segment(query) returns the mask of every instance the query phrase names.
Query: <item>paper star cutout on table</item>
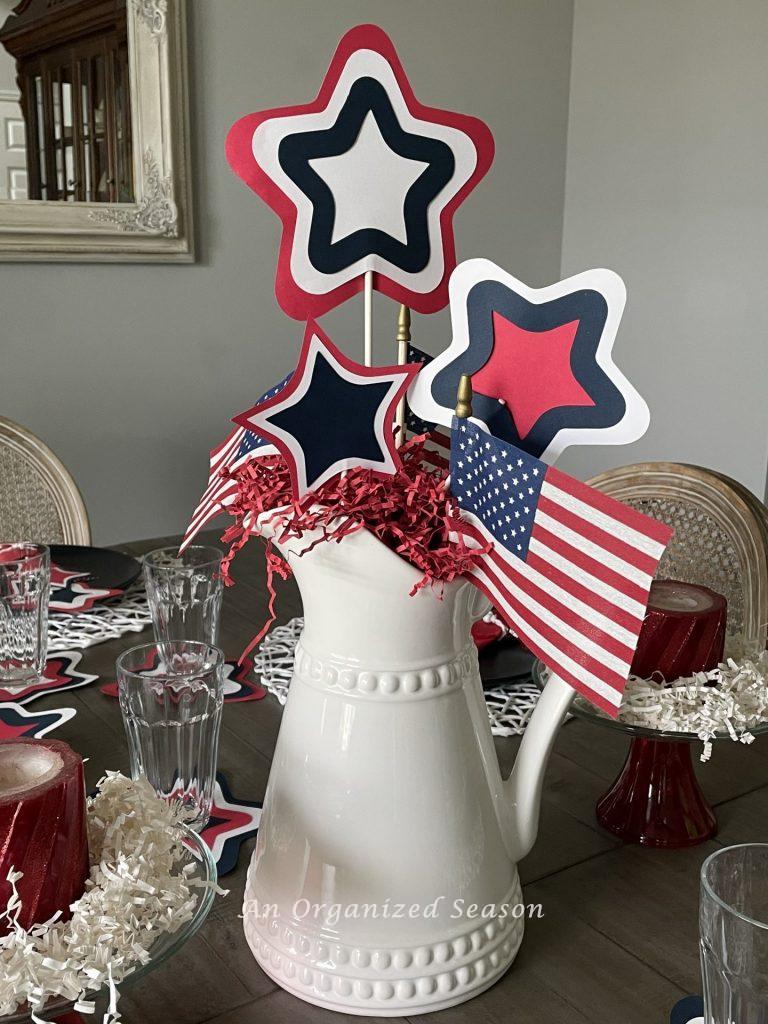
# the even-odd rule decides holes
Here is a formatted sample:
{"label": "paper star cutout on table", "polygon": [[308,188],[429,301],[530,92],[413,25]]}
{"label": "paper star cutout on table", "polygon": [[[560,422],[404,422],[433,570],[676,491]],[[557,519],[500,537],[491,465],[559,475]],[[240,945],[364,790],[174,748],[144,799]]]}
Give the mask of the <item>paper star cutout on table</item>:
{"label": "paper star cutout on table", "polygon": [[670,1024],[704,1024],[704,1006],[702,997],[698,996],[689,996],[682,999],[674,1006],[670,1016]]}
{"label": "paper star cutout on table", "polygon": [[213,806],[208,823],[201,833],[201,837],[210,848],[216,861],[219,877],[227,874],[236,868],[240,847],[247,839],[257,834],[262,812],[262,802],[242,801],[232,796],[224,774],[218,771],[214,792]]}
{"label": "paper star cutout on table", "polygon": [[361,467],[386,475],[394,475],[400,463],[395,446],[393,428],[396,405],[421,366],[408,364],[382,367],[365,367],[344,356],[314,322],[307,325],[298,365],[288,385],[279,395],[235,417],[235,422],[273,442],[288,463],[295,498],[299,499],[345,470]]}
{"label": "paper star cutout on table", "polygon": [[81,651],[66,651],[53,654],[48,658],[43,671],[43,676],[33,682],[15,685],[5,682],[0,689],[0,705],[10,702],[25,704],[42,695],[78,688],[94,682],[98,676],[79,672],[75,669],[82,657]]}
{"label": "paper star cutout on table", "polygon": [[362,289],[364,273],[373,271],[375,288],[420,312],[435,312],[447,302],[447,280],[456,262],[451,218],[458,206],[486,173],[493,158],[493,139],[487,127],[475,118],[421,105],[416,99],[390,39],[377,26],[363,25],[353,29],[342,38],[315,102],[251,114],[236,122],[227,137],[227,157],[233,170],[274,209],[284,223],[276,281],[277,300],[288,315],[301,320],[320,315]]}
{"label": "paper star cutout on table", "polygon": [[124,593],[121,589],[95,587],[87,581],[88,573],[68,570],[52,563],[51,570],[49,612],[66,614],[90,610],[97,603]]}
{"label": "paper star cutout on table", "polygon": [[0,741],[24,737],[40,738],[46,735],[75,716],[76,712],[75,708],[63,708],[40,712],[31,712],[19,704],[12,702],[0,703]]}
{"label": "paper star cutout on table", "polygon": [[460,375],[469,374],[473,382],[473,418],[497,437],[551,464],[571,444],[622,444],[637,440],[647,429],[650,414],[643,399],[613,362],[612,349],[626,297],[623,281],[609,270],[591,270],[539,290],[530,288],[489,261],[475,258],[459,265],[452,276],[450,286],[453,337],[450,346],[425,367],[408,392],[409,406],[423,419],[450,426]]}

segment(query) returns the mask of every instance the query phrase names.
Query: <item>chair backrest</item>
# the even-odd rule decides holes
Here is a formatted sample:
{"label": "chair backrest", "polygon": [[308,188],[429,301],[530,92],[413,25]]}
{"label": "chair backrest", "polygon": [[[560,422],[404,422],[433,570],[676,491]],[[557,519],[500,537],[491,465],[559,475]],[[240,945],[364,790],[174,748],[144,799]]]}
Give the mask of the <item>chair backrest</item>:
{"label": "chair backrest", "polygon": [[725,476],[696,466],[657,462],[631,465],[612,470],[591,479],[589,483],[605,493],[673,527],[675,533],[660,563],[657,576],[705,585],[725,596],[728,602],[728,631],[765,645],[768,618],[768,520],[761,502],[739,484]]}
{"label": "chair backrest", "polygon": [[0,541],[29,540],[44,543],[90,544],[90,525],[82,497],[72,477],[54,453],[39,439],[24,428],[0,416]]}

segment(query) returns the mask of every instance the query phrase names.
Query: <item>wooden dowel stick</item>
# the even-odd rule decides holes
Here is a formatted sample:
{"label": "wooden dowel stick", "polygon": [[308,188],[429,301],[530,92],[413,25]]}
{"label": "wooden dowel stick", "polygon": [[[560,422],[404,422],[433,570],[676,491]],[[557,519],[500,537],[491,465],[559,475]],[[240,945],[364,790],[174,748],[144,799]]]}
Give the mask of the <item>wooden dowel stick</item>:
{"label": "wooden dowel stick", "polygon": [[373,361],[372,340],[372,307],[373,285],[373,272],[368,270],[365,274],[364,303],[364,365],[371,366]]}
{"label": "wooden dowel stick", "polygon": [[[406,306],[401,304],[398,317],[398,326],[396,339],[398,344],[398,365],[404,365],[408,360],[408,346],[411,340],[410,325],[410,309]],[[397,409],[396,422],[399,429],[396,436],[396,446],[400,447],[405,439],[406,405],[406,395],[400,399]]]}

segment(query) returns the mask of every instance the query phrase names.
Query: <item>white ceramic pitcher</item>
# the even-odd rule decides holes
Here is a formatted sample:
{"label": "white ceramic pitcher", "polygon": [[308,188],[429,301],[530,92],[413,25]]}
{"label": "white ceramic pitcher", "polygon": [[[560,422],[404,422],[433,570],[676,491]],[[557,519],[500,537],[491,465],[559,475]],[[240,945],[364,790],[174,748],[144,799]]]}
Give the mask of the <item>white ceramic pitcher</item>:
{"label": "white ceramic pitcher", "polygon": [[523,936],[523,909],[517,862],[531,850],[537,831],[542,778],[549,753],[574,691],[558,678],[550,679],[526,730],[511,778],[502,780],[488,721],[470,627],[485,599],[464,579],[446,586],[442,601],[429,589],[407,596],[422,574],[364,530],[338,543],[324,542],[299,557],[312,538],[282,546],[302,591],[305,621],[266,793],[257,846],[249,869],[244,908],[244,930],[257,962],[279,985],[306,1001],[348,1013],[381,1016],[409,1015],[444,1008],[471,998],[494,983],[513,961]]}

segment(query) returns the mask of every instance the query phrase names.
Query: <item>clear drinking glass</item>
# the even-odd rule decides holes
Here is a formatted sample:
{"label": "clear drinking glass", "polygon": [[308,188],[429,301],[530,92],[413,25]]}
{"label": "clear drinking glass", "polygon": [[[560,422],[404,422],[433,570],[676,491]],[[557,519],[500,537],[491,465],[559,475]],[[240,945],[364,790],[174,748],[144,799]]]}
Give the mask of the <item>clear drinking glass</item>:
{"label": "clear drinking glass", "polygon": [[184,822],[197,832],[205,826],[212,807],[223,696],[222,651],[212,645],[188,641],[172,641],[138,646],[123,653],[116,661],[120,704],[129,744],[132,777],[144,774],[160,798],[181,802]]}
{"label": "clear drinking glass", "polygon": [[203,643],[217,644],[222,595],[221,562],[223,553],[215,547],[191,546],[180,554],[175,548],[157,549],[144,557],[144,574],[155,636],[158,641],[195,640]]}
{"label": "clear drinking glass", "polygon": [[0,682],[15,685],[35,681],[42,675],[46,660],[48,611],[50,592],[50,555],[47,546],[26,542],[0,543]]}
{"label": "clear drinking glass", "polygon": [[704,989],[704,1024],[768,1024],[768,844],[747,844],[722,849],[708,857],[701,869],[700,922],[700,949]]}

